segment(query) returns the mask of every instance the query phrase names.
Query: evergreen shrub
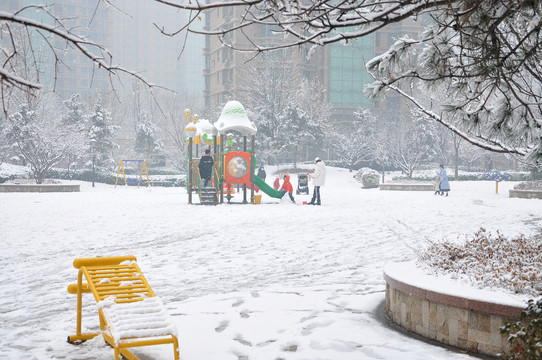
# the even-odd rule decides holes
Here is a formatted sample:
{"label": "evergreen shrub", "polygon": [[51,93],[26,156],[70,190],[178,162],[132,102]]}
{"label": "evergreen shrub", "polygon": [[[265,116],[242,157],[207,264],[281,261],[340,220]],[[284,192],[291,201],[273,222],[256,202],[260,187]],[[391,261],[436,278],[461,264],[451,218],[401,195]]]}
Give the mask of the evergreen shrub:
{"label": "evergreen shrub", "polygon": [[511,346],[510,353],[500,355],[504,359],[514,359],[537,360],[542,359],[542,299],[535,301],[531,299],[528,303],[528,307],[521,313],[519,322],[508,323],[500,329],[501,333],[509,335],[508,340]]}

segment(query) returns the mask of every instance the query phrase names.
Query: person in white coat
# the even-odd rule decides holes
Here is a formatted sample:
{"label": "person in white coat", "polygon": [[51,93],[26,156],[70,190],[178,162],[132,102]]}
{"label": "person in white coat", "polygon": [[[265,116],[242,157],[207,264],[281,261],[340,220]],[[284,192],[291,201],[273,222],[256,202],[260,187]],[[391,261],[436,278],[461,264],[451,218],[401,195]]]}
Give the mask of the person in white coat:
{"label": "person in white coat", "polygon": [[324,186],[325,182],[326,174],[326,167],[324,162],[317,156],[315,159],[315,169],[314,174],[310,175],[313,181],[314,188],[312,200],[307,204],[312,205],[321,205],[320,190],[320,186]]}

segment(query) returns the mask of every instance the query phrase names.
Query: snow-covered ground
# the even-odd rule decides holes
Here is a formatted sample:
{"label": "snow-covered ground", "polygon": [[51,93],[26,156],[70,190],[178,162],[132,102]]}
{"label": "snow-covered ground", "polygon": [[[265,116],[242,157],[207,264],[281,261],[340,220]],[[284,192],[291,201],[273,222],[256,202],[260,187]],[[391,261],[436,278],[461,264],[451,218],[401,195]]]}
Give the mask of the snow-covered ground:
{"label": "snow-covered ground", "polygon": [[[472,234],[482,226],[489,230],[499,230],[508,235],[532,233],[542,225],[542,201],[508,198],[508,191],[516,183],[502,182],[496,195],[494,182],[452,182],[450,197],[435,196],[432,192],[400,192],[361,189],[347,170],[328,168],[328,180],[322,191],[323,207],[296,205],[264,196],[262,205],[225,204],[214,207],[187,205],[187,194],[183,188],[130,188],[81,183],[81,193],[0,193],[0,359],[111,359],[114,351],[99,337],[78,346],[66,343],[67,336],[75,333],[76,297],[67,293],[67,285],[76,281],[77,272],[72,265],[74,258],[133,254],[138,257],[138,263],[156,294],[162,299],[177,325],[180,337],[180,351],[182,360],[295,359],[467,359],[472,357],[420,341],[390,329],[384,318],[385,285],[382,275],[384,263],[416,259],[416,250],[435,240]],[[83,328],[96,330],[98,326],[97,310],[91,295],[85,294]],[[141,359],[173,359],[171,346],[138,348]],[[296,196],[299,204],[310,197]],[[268,183],[275,179],[268,174]]]}

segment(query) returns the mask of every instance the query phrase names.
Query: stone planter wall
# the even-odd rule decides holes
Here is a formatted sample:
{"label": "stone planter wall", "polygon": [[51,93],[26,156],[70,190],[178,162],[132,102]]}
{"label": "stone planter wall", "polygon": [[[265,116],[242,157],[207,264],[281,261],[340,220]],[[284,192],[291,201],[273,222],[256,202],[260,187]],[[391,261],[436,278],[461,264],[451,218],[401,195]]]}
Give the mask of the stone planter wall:
{"label": "stone planter wall", "polygon": [[0,193],[3,192],[80,192],[80,185],[49,184],[2,184],[0,187]]}
{"label": "stone planter wall", "polygon": [[526,190],[509,190],[509,197],[512,198],[517,198],[536,199],[542,199],[542,191]]}
{"label": "stone planter wall", "polygon": [[500,327],[509,321],[517,320],[523,308],[468,299],[427,290],[404,283],[384,274],[386,282],[386,313],[389,319],[407,330],[431,339],[472,352],[493,356],[509,351],[509,346],[506,335],[500,334]]}
{"label": "stone planter wall", "polygon": [[380,190],[384,190],[405,191],[434,191],[434,185],[432,184],[406,184],[392,183],[389,183],[385,184],[380,184]]}

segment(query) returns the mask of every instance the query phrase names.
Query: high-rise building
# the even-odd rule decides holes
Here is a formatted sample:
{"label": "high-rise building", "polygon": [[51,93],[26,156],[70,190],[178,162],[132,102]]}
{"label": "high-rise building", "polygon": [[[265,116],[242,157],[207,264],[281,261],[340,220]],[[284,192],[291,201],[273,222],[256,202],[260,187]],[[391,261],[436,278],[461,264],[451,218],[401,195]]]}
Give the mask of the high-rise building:
{"label": "high-rise building", "polygon": [[[105,52],[113,55],[112,63],[130,71],[138,72],[150,83],[172,90],[191,99],[193,103],[203,103],[202,93],[204,88],[203,73],[204,65],[202,51],[205,41],[202,36],[189,36],[185,38],[184,33],[171,36],[161,33],[160,28],[166,33],[174,33],[187,22],[187,12],[177,12],[166,6],[150,1],[117,0],[112,7],[101,1],[71,0],[8,0],[7,11],[18,11],[28,5],[42,6],[56,16],[69,31],[102,46]],[[68,98],[75,93],[79,93],[85,98],[92,97],[97,91],[110,89],[112,82],[107,71],[100,69],[77,49],[57,37],[52,37],[43,32],[30,37],[33,47],[40,56],[40,82],[47,87],[52,88],[64,98]],[[29,7],[19,15],[52,25],[54,21],[42,11]],[[128,85],[127,91],[132,91],[130,78],[121,74],[122,84],[113,79],[114,86]],[[99,54],[99,49],[87,46],[90,51]],[[55,52],[50,49],[49,45],[54,46]],[[109,61],[106,55],[104,61]]]}
{"label": "high-rise building", "polygon": [[[120,0],[114,3],[120,11],[112,11],[111,40],[111,51],[116,58],[116,62],[121,64],[125,68],[138,71],[151,83],[174,91],[184,98],[190,98],[193,103],[203,104],[202,96],[204,87],[203,76],[204,65],[202,52],[205,42],[204,37],[191,34],[186,38],[184,33],[173,35],[179,29],[188,22],[188,13],[177,11],[153,1]],[[195,22],[194,27],[200,22],[203,28],[204,18]]]}
{"label": "high-rise building", "polygon": [[372,81],[370,76],[365,67],[366,62],[370,60],[374,55],[374,35],[369,35],[365,37],[351,41],[347,44],[337,43],[331,44],[327,47],[325,63],[325,83],[327,86],[328,101],[333,108],[336,120],[341,121],[352,121],[354,111],[360,108],[371,108],[372,102],[364,93],[364,86]]}
{"label": "high-rise building", "polygon": [[[56,67],[54,87],[56,92],[64,99],[70,98],[73,94],[78,93],[84,98],[90,98],[98,91],[108,89],[110,84],[107,72],[97,67],[94,63],[71,45],[59,38],[54,38],[54,43],[60,64]],[[110,47],[112,37],[111,32],[111,12],[103,4],[80,1],[57,0],[49,1],[53,14],[62,21],[65,26],[79,36],[90,40],[101,45],[106,49]],[[98,49],[89,47],[89,50],[99,54]]]}
{"label": "high-rise building", "polygon": [[[61,38],[53,36],[45,31],[38,31],[29,27],[28,38],[25,32],[18,41],[24,40],[24,54],[26,61],[25,68],[27,78],[32,81],[38,81],[47,88],[54,89],[63,96],[69,96],[75,92],[83,94],[94,89],[102,89],[108,86],[106,75],[104,71],[94,71],[95,65],[71,45]],[[53,17],[62,21],[62,26],[76,34],[101,44],[108,45],[109,25],[108,12],[104,10],[103,6],[99,7],[86,1],[16,0],[9,0],[5,6],[5,11],[16,12],[19,16],[62,29]]]}
{"label": "high-rise building", "polygon": [[[408,34],[412,37],[421,28],[415,21],[405,21],[399,24],[392,25],[365,37],[351,40],[347,43],[335,43],[319,49],[307,60],[307,48],[284,49],[281,55],[267,56],[261,54],[247,63],[255,68],[265,66],[266,60],[282,57],[284,66],[292,66],[299,69],[307,79],[320,81],[326,87],[328,103],[333,107],[335,121],[351,121],[355,119],[354,113],[358,108],[398,109],[402,106],[400,96],[392,94],[376,101],[371,100],[364,92],[364,87],[373,81],[365,66],[373,57],[386,51],[398,37]],[[215,108],[236,97],[243,82],[239,70],[253,54],[234,51],[225,45],[216,36],[207,37],[205,51],[205,103],[208,108]],[[282,35],[277,35],[271,26],[255,26],[243,32],[227,33],[224,37],[224,42],[235,44],[236,47],[249,47],[251,41],[262,46],[276,44],[280,44]],[[231,29],[235,19],[239,19],[244,10],[239,7],[234,8],[216,8],[209,12],[206,21],[206,30],[216,32]]]}
{"label": "high-rise building", "polygon": [[[281,62],[286,63],[298,74],[309,80],[323,80],[323,58],[319,52],[308,58],[308,47],[294,48],[288,48],[258,55],[250,52],[235,51],[223,43],[234,44],[236,48],[248,48],[252,41],[263,46],[281,45],[281,35],[274,31],[272,26],[261,25],[252,27],[243,32],[235,32],[227,33],[222,40],[215,36],[207,36],[204,52],[205,56],[205,89],[204,94],[206,108],[211,109],[221,108],[227,101],[237,98],[247,80],[244,76],[246,67],[257,68],[282,66]],[[207,13],[205,30],[215,32],[231,29],[235,20],[242,15],[243,9],[239,7],[229,8],[214,8]],[[250,37],[244,35],[250,33]]]}

